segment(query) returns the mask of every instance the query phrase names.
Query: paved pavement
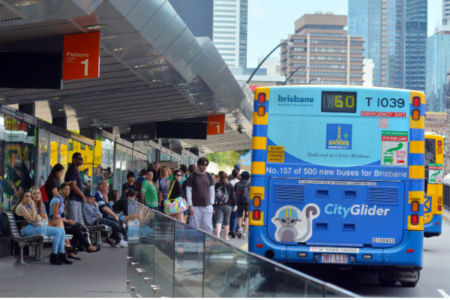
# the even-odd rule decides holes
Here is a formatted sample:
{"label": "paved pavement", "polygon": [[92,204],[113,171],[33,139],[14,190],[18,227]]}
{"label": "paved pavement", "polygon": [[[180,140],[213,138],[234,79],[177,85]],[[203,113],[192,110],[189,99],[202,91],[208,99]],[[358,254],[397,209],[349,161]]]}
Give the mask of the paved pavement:
{"label": "paved pavement", "polygon": [[[112,248],[106,245],[98,253],[92,253],[80,252],[81,261],[76,261],[71,265],[65,265],[57,266],[49,264],[48,259],[44,262],[27,260],[28,265],[20,265],[16,264],[16,257],[10,256],[0,259],[0,297],[91,297],[106,297],[110,298],[115,297],[131,297],[126,288],[126,262],[127,248]],[[50,248],[45,248],[44,253],[48,255],[50,252]]]}

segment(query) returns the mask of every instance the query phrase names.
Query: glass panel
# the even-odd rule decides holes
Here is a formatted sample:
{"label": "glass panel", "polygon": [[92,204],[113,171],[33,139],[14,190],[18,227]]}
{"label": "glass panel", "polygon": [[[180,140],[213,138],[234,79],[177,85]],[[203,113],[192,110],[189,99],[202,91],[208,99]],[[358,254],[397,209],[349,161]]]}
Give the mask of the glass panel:
{"label": "glass panel", "polygon": [[309,276],[255,256],[184,224],[180,223],[165,215],[149,209],[136,201],[129,201],[128,211],[129,223],[129,254],[135,261],[135,268],[128,268],[128,277],[132,282],[128,285],[136,288],[132,296],[137,293],[144,297],[296,297],[353,296],[345,291],[333,290],[332,286],[326,287],[324,283]]}
{"label": "glass panel", "polygon": [[224,243],[208,235],[205,235],[205,252],[204,289],[204,297],[248,297],[248,287],[247,285],[251,270],[248,269],[248,255],[244,252],[230,247]]}
{"label": "glass panel", "polygon": [[202,297],[203,287],[203,265],[204,243],[204,234],[187,225],[175,222],[175,265],[174,288],[174,297]]}
{"label": "glass panel", "polygon": [[16,204],[20,196],[24,191],[29,189],[35,182],[35,150],[37,131],[35,127],[7,116],[2,119],[5,130],[5,138],[3,154],[3,160],[4,168],[3,172],[4,186],[4,192],[3,207],[9,210]]}
{"label": "glass panel", "polygon": [[173,286],[174,264],[174,221],[171,219],[158,214],[154,214],[153,231],[154,237],[157,242],[155,245],[155,278],[154,282],[160,289],[158,296],[169,297],[173,297]]}
{"label": "glass panel", "polygon": [[39,142],[37,172],[37,185],[40,186],[44,185],[45,181],[46,181],[51,169],[50,162],[50,154],[51,154],[49,141],[50,137],[50,133],[43,129],[39,129]]}

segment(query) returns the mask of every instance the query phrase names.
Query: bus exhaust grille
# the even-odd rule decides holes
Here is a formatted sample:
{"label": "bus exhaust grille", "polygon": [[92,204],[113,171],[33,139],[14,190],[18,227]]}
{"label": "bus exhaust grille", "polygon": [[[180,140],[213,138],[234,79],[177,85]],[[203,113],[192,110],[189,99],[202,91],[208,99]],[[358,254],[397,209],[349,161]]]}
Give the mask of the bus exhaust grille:
{"label": "bus exhaust grille", "polygon": [[304,187],[302,186],[277,185],[276,185],[275,186],[275,201],[303,201],[304,199]]}
{"label": "bus exhaust grille", "polygon": [[371,202],[380,202],[388,204],[394,204],[398,203],[398,188],[369,188],[368,191],[368,200]]}

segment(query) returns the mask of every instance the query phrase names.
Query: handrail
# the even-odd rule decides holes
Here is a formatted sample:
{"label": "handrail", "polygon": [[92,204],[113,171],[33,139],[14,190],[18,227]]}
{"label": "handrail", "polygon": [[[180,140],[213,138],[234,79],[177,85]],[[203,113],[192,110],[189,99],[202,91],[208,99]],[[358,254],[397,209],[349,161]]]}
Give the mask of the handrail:
{"label": "handrail", "polygon": [[[229,248],[237,251],[248,257],[252,257],[257,260],[275,267],[290,275],[295,277],[305,282],[321,287],[322,291],[322,296],[326,297],[327,292],[336,294],[345,297],[361,297],[356,294],[339,287],[335,285],[313,277],[300,271],[291,268],[275,261],[269,259],[265,257],[246,251],[235,246],[226,241],[222,240],[211,234],[200,229],[195,228],[188,224],[185,224],[174,219],[167,215],[155,210],[149,208],[145,206],[140,203],[136,202],[140,210],[157,215],[175,224],[179,224],[188,228],[192,229],[203,234],[208,237],[225,245]],[[129,257],[132,256],[130,252]]]}

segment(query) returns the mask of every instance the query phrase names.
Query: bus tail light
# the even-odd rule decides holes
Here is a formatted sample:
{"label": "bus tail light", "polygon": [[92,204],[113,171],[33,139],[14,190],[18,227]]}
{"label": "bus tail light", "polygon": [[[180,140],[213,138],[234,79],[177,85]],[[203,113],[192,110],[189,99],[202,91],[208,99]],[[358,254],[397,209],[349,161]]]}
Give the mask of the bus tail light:
{"label": "bus tail light", "polygon": [[439,140],[437,142],[438,147],[442,147],[442,142],[443,141]]}
{"label": "bus tail light", "polygon": [[442,154],[442,148],[440,147],[437,148],[437,153],[440,154]]}
{"label": "bus tail light", "polygon": [[264,93],[259,93],[258,96],[258,102],[262,104],[264,104],[266,101],[266,94]]}
{"label": "bus tail light", "polygon": [[414,249],[407,249],[406,252],[409,253],[414,253]]}
{"label": "bus tail light", "polygon": [[413,102],[413,106],[415,107],[419,107],[420,106],[421,98],[416,96],[417,97],[413,97],[413,101],[411,102]]}
{"label": "bus tail light", "polygon": [[442,205],[438,205],[437,209],[438,207],[438,211],[442,211]]}
{"label": "bus tail light", "polygon": [[411,224],[414,225],[418,225],[419,221],[419,216],[418,214],[415,214],[411,215]]}
{"label": "bus tail light", "polygon": [[256,207],[260,207],[261,203],[261,197],[257,196],[256,195],[253,199],[253,206]]}
{"label": "bus tail light", "polygon": [[415,120],[419,120],[420,118],[420,111],[418,109],[414,109],[412,112],[412,119]]}
{"label": "bus tail light", "polygon": [[255,245],[257,246],[255,247],[259,248],[263,248],[265,246],[263,244],[259,243]]}
{"label": "bus tail light", "polygon": [[412,201],[411,206],[411,211],[414,212],[418,212],[419,210],[419,206],[420,206],[418,201]]}
{"label": "bus tail light", "polygon": [[264,116],[265,114],[265,106],[263,105],[259,105],[257,109],[257,112],[258,116]]}
{"label": "bus tail light", "polygon": [[443,200],[441,196],[439,196],[437,200],[438,205],[439,204],[442,204],[443,202]]}
{"label": "bus tail light", "polygon": [[255,209],[257,210],[253,210],[253,212],[252,216],[253,220],[260,220],[261,217],[261,213],[259,209]]}

